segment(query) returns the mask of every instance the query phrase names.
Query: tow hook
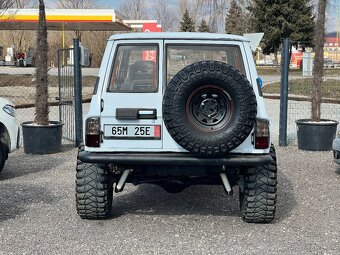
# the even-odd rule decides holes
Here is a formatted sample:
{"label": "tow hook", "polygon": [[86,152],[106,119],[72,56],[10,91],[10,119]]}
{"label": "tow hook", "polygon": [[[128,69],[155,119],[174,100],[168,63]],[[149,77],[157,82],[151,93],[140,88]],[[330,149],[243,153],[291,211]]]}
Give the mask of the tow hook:
{"label": "tow hook", "polygon": [[115,188],[115,192],[117,193],[122,191],[125,185],[126,180],[128,176],[133,170],[131,169],[127,169],[126,171],[125,169],[119,180]]}
{"label": "tow hook", "polygon": [[230,195],[232,195],[232,190],[228,179],[226,175],[226,173],[220,173],[221,178],[223,183],[223,185],[227,194]]}

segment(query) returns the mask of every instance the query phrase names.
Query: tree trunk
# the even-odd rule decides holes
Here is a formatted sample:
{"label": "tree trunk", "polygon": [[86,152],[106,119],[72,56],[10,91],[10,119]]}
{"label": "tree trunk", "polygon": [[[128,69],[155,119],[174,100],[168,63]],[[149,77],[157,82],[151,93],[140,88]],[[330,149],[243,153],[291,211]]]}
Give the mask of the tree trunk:
{"label": "tree trunk", "polygon": [[[278,60],[278,53],[276,50],[274,53],[275,65],[275,69],[277,73],[280,73],[280,70]],[[282,59],[281,57],[281,61],[282,63]]]}
{"label": "tree trunk", "polygon": [[47,57],[48,48],[47,37],[47,31],[45,11],[44,0],[39,0],[39,18],[37,32],[36,60],[36,96],[35,98],[36,114],[34,122],[39,125],[48,125],[48,116],[49,112],[48,105],[48,88],[47,65],[48,64]]}
{"label": "tree trunk", "polygon": [[312,121],[320,121],[321,115],[321,109],[320,111],[322,98],[321,90],[323,71],[323,65],[324,59],[323,50],[324,46],[325,28],[325,15],[327,0],[319,0],[318,9],[318,15],[316,25],[314,41],[315,43],[315,58],[314,62],[313,71],[314,76],[313,79],[312,102],[312,113],[311,117]]}

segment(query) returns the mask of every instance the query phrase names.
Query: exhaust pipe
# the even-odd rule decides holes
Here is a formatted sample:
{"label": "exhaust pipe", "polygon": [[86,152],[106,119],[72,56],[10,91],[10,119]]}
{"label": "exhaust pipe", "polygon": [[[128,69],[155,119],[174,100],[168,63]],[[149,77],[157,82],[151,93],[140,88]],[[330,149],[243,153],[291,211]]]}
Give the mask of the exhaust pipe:
{"label": "exhaust pipe", "polygon": [[227,177],[225,173],[220,173],[221,178],[223,183],[223,185],[227,193],[228,194],[232,194],[232,191],[231,186]]}
{"label": "exhaust pipe", "polygon": [[126,180],[128,176],[132,171],[132,169],[127,169],[129,170],[124,170],[124,171],[119,180],[118,183],[115,188],[115,192],[121,192],[123,190]]}

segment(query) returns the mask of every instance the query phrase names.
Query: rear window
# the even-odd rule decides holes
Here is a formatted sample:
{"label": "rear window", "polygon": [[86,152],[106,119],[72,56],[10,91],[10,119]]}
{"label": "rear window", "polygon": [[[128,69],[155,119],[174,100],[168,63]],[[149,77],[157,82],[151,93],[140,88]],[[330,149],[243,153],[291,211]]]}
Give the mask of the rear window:
{"label": "rear window", "polygon": [[189,65],[196,62],[206,60],[211,60],[223,62],[233,66],[245,75],[245,71],[242,57],[241,52],[239,46],[233,45],[225,46],[227,45],[169,45],[167,48],[167,83],[169,83],[173,76],[179,72],[180,70]]}
{"label": "rear window", "polygon": [[158,88],[158,49],[157,45],[120,45],[117,49],[111,74],[111,80],[107,92],[134,93],[148,93],[157,92]]}

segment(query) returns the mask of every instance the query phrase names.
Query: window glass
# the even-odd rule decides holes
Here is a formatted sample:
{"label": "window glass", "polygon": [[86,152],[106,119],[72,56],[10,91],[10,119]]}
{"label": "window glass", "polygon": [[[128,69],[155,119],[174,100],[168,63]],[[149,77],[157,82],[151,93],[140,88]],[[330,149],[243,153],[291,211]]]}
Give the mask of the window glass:
{"label": "window glass", "polygon": [[223,62],[233,66],[245,75],[245,71],[241,53],[239,47],[235,45],[228,46],[222,45],[169,45],[167,48],[167,83],[169,83],[173,76],[179,72],[180,70],[189,65],[196,62],[206,60],[211,60]]}
{"label": "window glass", "polygon": [[145,93],[156,92],[158,88],[158,49],[156,45],[121,45],[116,52],[111,77],[111,81],[108,88],[108,92],[133,93]]}

